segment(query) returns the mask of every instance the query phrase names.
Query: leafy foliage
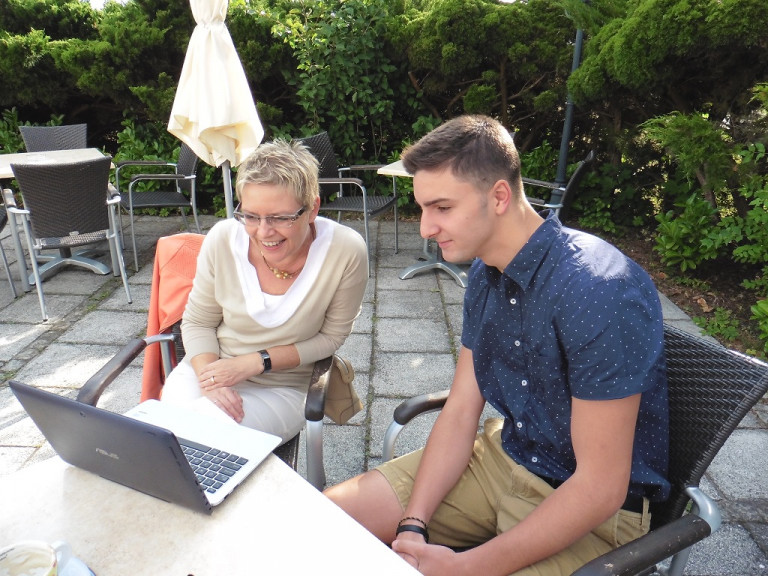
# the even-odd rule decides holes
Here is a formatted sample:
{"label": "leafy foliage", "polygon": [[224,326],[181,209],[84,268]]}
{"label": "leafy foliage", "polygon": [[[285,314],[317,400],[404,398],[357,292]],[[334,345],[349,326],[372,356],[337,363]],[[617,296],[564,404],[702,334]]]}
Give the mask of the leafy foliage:
{"label": "leafy foliage", "polygon": [[303,128],[307,133],[328,130],[337,152],[346,163],[356,163],[367,157],[378,157],[382,147],[382,140],[389,136],[385,131],[390,122],[393,110],[393,92],[387,75],[395,69],[388,61],[383,45],[385,20],[387,16],[387,3],[382,0],[297,0],[284,16],[284,22],[275,25],[273,31],[289,45],[298,61],[298,74],[286,71],[286,81],[296,87],[296,96],[307,117]]}
{"label": "leafy foliage", "polygon": [[[743,285],[765,292],[768,288],[768,166],[764,155],[768,139],[768,15],[764,0],[536,0],[510,3],[480,0],[230,0],[227,24],[242,61],[268,137],[294,137],[328,129],[343,163],[393,161],[406,143],[417,139],[444,120],[465,112],[489,113],[514,132],[526,175],[552,181],[568,94],[575,103],[568,157],[572,163],[594,148],[599,160],[583,181],[571,207],[580,225],[615,232],[634,226],[657,226],[657,249],[667,263],[687,272],[719,258],[730,258],[749,271]],[[125,4],[109,1],[101,11],[80,0],[3,0],[0,4],[0,111],[0,146],[4,152],[20,147],[19,123],[89,123],[89,144],[102,147],[117,157],[165,157],[179,145],[164,131],[194,21],[187,0],[127,0]],[[202,165],[199,186],[211,191],[221,186],[217,171]],[[571,73],[576,29],[584,32],[583,62]],[[404,209],[410,202],[410,181],[398,184]],[[761,306],[754,318],[767,330]],[[209,198],[214,210],[221,194]]]}

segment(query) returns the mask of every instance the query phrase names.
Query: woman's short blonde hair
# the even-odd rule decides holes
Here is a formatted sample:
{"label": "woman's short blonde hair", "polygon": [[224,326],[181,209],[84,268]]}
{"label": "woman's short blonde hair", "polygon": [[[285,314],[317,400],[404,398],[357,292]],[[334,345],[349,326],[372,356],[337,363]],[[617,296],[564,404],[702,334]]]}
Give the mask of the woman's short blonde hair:
{"label": "woman's short blonde hair", "polygon": [[301,143],[297,141],[275,140],[260,145],[238,168],[236,182],[236,194],[239,202],[243,188],[247,184],[269,184],[281,186],[293,193],[300,204],[307,208],[312,207],[319,196],[318,171],[318,162],[309,150]]}

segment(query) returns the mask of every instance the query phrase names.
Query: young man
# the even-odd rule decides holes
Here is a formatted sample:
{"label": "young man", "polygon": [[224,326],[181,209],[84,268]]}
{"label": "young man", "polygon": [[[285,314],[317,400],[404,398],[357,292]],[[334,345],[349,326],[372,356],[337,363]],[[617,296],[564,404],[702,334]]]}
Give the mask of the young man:
{"label": "young man", "polygon": [[[591,235],[564,228],[553,214],[537,215],[524,196],[518,155],[511,137],[501,124],[484,116],[463,116],[441,125],[403,153],[404,167],[414,175],[414,195],[422,210],[421,235],[436,240],[447,261],[460,262],[477,258],[471,268],[465,300],[462,345],[450,394],[424,449],[395,460],[328,490],[327,495],[421,572],[428,575],[566,575],[593,558],[648,531],[649,525],[648,501],[667,498],[668,413],[663,351],[662,315],[656,290],[647,273],[615,248]],[[490,402],[505,418],[487,421],[481,434],[476,433],[485,402]]]}

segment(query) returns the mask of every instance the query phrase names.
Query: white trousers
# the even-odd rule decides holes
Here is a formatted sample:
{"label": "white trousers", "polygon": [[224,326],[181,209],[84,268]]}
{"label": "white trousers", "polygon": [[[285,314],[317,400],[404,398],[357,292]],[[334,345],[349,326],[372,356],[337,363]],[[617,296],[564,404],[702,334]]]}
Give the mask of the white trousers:
{"label": "white trousers", "polygon": [[[248,382],[237,384],[233,388],[243,399],[244,417],[241,424],[248,427],[276,435],[281,437],[284,444],[303,429],[305,422],[304,410],[306,395],[304,391],[287,387],[262,387]],[[193,410],[231,421],[230,417],[202,394],[197,375],[189,362],[185,359],[170,373],[164,384],[161,400],[177,405],[185,406]]]}

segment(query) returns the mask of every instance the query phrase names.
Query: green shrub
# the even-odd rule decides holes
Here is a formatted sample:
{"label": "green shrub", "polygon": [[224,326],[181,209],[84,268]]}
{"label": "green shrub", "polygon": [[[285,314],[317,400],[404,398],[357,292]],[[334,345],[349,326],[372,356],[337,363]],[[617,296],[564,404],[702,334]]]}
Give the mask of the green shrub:
{"label": "green shrub", "polygon": [[678,204],[679,212],[670,211],[657,215],[658,226],[655,249],[660,255],[663,263],[668,266],[677,267],[683,271],[697,268],[702,262],[716,258],[719,254],[720,245],[717,235],[712,232],[716,230],[715,222],[716,212],[712,207],[697,194],[693,194],[682,204]]}

